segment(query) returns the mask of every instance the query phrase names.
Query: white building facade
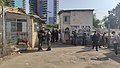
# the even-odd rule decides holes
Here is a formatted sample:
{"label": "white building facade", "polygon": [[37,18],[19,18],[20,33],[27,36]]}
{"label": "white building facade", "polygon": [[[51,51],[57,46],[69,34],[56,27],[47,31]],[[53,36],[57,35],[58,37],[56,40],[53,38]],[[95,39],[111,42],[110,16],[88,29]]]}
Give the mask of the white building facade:
{"label": "white building facade", "polygon": [[93,11],[95,10],[91,9],[82,9],[78,10],[62,10],[58,13],[59,17],[59,27],[61,30],[61,39],[63,42],[67,42],[65,41],[70,39],[70,36],[72,36],[72,31],[76,30],[78,35],[82,33],[90,33],[92,29],[93,25]]}

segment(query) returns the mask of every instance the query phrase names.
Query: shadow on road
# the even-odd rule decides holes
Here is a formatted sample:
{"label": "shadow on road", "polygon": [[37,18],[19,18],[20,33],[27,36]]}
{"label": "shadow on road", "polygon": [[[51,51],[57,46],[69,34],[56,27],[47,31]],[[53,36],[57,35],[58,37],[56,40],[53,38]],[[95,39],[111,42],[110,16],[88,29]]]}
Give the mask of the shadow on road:
{"label": "shadow on road", "polygon": [[117,56],[112,52],[108,53],[103,54],[107,57],[98,58],[100,57],[92,58],[91,59],[91,60],[100,61],[106,61],[110,59],[111,59],[117,62],[118,63],[120,63],[120,55],[117,55]]}
{"label": "shadow on road", "polygon": [[24,53],[30,53],[39,52],[36,50],[20,50],[17,52]]}
{"label": "shadow on road", "polygon": [[[75,45],[69,45],[58,42],[54,42],[56,43],[52,43],[51,47],[52,45],[52,48],[57,48],[70,47],[75,47]],[[76,46],[78,46],[77,44]]]}
{"label": "shadow on road", "polygon": [[120,63],[120,54],[116,55],[115,56],[114,52],[109,52],[111,53],[107,53],[103,54],[107,56],[106,57],[111,59],[119,63]]}
{"label": "shadow on road", "polygon": [[[106,61],[110,59],[111,59],[119,63],[120,63],[120,49],[118,49],[118,55],[115,55],[114,51],[112,50],[114,49],[108,49],[111,51],[108,53],[103,53],[103,55],[107,56],[105,57],[101,57],[91,58],[91,60],[100,61]],[[75,52],[77,53],[88,52],[94,50],[90,48],[92,47],[84,46],[86,47],[82,48],[84,50],[80,51]],[[108,48],[102,48],[99,50],[104,50]]]}
{"label": "shadow on road", "polygon": [[[39,51],[36,50],[38,49],[37,46],[33,49],[29,49],[31,50],[27,49],[26,45],[19,45],[16,47],[20,49],[19,50],[18,52],[23,53],[30,53],[39,52],[43,52],[47,49],[47,45],[45,44],[43,44],[42,48],[45,50]],[[73,45],[68,45],[58,42],[53,43],[51,44],[51,48],[58,48],[71,47],[76,47]],[[78,45],[77,44],[77,46],[78,46]]]}
{"label": "shadow on road", "polygon": [[[110,59],[111,59],[119,63],[120,63],[120,51],[118,56],[117,57],[114,53],[114,51],[112,51],[108,53],[102,53],[107,57],[101,57],[91,58],[91,60],[100,61],[106,61]],[[60,43],[54,43],[50,46],[52,46],[52,48],[58,48],[71,47],[77,47],[73,45],[68,45]],[[94,50],[90,47],[92,46],[84,46],[82,49],[82,51],[77,51],[76,53],[88,52]],[[45,50],[41,51],[37,51],[37,49],[32,49],[34,50],[19,50],[20,53],[28,53],[41,52],[45,52]],[[43,45],[43,48],[46,48],[46,45]]]}
{"label": "shadow on road", "polygon": [[95,58],[91,58],[91,60],[100,61],[106,61],[110,59],[108,57],[104,57],[100,58],[99,57]]}
{"label": "shadow on road", "polygon": [[92,50],[91,46],[83,46],[85,47],[81,49],[83,49],[82,51],[78,51],[75,53],[79,53],[92,51]]}
{"label": "shadow on road", "polygon": [[120,54],[116,55],[115,56],[114,52],[110,52],[108,53],[103,53],[103,55],[107,56],[105,57],[101,57],[91,58],[91,60],[100,61],[106,61],[110,59],[111,59],[117,62],[118,63],[120,63]]}

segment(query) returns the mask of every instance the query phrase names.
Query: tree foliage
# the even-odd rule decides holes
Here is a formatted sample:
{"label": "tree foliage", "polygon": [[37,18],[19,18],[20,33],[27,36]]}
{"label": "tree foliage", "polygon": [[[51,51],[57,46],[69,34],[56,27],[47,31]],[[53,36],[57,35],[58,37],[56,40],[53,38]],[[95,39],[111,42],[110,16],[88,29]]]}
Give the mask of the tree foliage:
{"label": "tree foliage", "polygon": [[110,23],[110,28],[115,29],[116,29],[118,25],[117,22],[116,17],[112,14],[108,15],[110,16],[105,16],[102,21],[103,21],[106,27],[108,28],[108,27]]}
{"label": "tree foliage", "polygon": [[101,28],[101,25],[98,25],[102,22],[100,20],[96,18],[96,14],[94,14],[93,19],[93,26],[97,28]]}
{"label": "tree foliage", "polygon": [[109,23],[110,24],[110,28],[117,29],[119,28],[120,30],[120,3],[118,4],[117,5],[117,6],[111,10],[107,12],[110,14],[105,18],[103,18],[103,20],[105,24],[105,25],[107,28]]}
{"label": "tree foliage", "polygon": [[102,20],[102,21],[104,25],[104,27],[108,28],[108,16],[104,16]]}
{"label": "tree foliage", "polygon": [[45,26],[49,27],[47,28],[58,28],[58,24],[49,24]]}
{"label": "tree foliage", "polygon": [[37,15],[34,11],[30,10],[29,14],[33,15]]}
{"label": "tree foliage", "polygon": [[11,4],[11,0],[0,0],[0,6],[13,6]]}

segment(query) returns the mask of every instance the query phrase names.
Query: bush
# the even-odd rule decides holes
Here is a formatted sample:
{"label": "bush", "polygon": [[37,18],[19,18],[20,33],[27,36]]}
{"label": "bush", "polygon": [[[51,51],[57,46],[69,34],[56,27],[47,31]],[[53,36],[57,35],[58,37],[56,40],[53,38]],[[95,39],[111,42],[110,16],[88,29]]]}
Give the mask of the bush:
{"label": "bush", "polygon": [[58,28],[58,24],[49,24],[45,26],[49,27],[47,28]]}

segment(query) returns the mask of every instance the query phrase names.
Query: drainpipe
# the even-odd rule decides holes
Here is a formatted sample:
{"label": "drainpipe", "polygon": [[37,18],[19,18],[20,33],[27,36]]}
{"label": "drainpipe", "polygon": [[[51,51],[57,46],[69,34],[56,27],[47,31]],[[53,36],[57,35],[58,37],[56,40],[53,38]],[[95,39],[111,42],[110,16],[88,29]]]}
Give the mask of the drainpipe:
{"label": "drainpipe", "polygon": [[5,16],[4,7],[3,5],[2,7],[2,23],[3,27],[2,38],[2,42],[3,46],[2,50],[4,51],[2,51],[3,57],[6,53],[6,38],[5,34],[6,36],[5,27],[5,19],[4,14]]}

